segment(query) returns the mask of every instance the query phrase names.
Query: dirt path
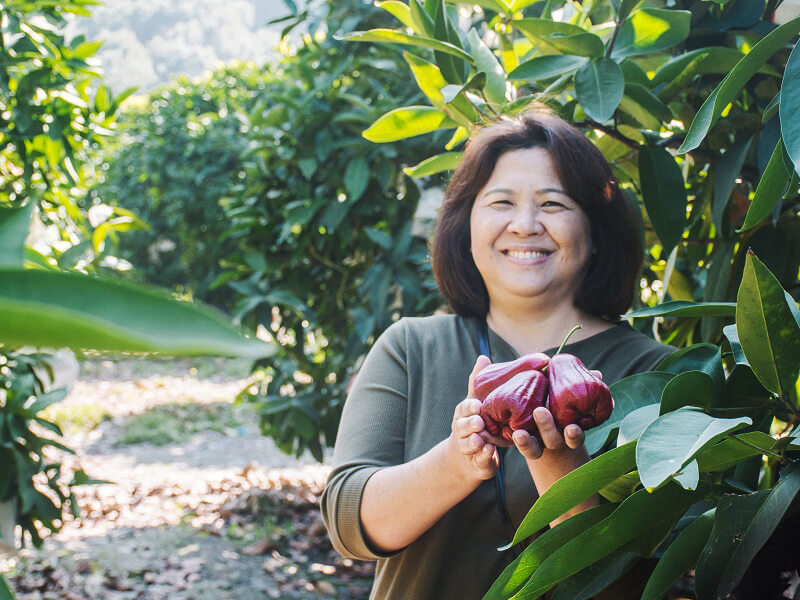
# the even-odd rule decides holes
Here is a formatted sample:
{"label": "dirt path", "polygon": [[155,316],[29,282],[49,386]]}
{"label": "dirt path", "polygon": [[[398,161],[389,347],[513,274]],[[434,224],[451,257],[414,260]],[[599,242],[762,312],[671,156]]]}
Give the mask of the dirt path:
{"label": "dirt path", "polygon": [[78,496],[82,519],[67,521],[59,534],[47,538],[41,550],[22,550],[11,568],[13,586],[21,599],[142,599],[363,598],[367,598],[373,565],[343,560],[332,551],[320,519],[317,502],[328,468],[309,457],[298,459],[286,455],[258,433],[257,416],[247,407],[231,405],[233,397],[248,384],[246,365],[222,361],[147,362],[126,360],[85,362],[80,378],[52,416],[65,428],[65,443],[77,452],[65,462],[79,464],[91,477],[114,483],[81,487]]}

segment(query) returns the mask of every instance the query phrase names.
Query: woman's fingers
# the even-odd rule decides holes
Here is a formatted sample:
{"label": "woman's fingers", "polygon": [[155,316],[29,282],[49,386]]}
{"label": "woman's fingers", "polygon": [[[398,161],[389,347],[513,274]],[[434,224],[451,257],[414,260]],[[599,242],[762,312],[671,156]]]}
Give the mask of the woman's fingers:
{"label": "woman's fingers", "polygon": [[564,431],[564,438],[568,447],[575,449],[583,445],[585,438],[585,433],[579,425],[573,424],[567,426]]}
{"label": "woman's fingers", "polygon": [[538,440],[528,432],[524,430],[516,430],[513,434],[512,439],[517,448],[526,460],[535,460],[541,457],[543,449]]}
{"label": "woman's fingers", "polygon": [[469,377],[468,390],[468,398],[475,398],[476,394],[474,390],[474,380],[478,373],[484,368],[492,362],[488,357],[484,355],[480,355],[477,359],[472,371]]}
{"label": "woman's fingers", "polygon": [[538,407],[533,411],[534,419],[543,443],[545,447],[551,450],[557,450],[562,448],[565,444],[564,437],[557,427],[549,410],[543,407]]}
{"label": "woman's fingers", "polygon": [[483,421],[479,415],[473,415],[456,419],[454,426],[455,434],[461,438],[467,438],[474,434],[478,434],[484,430],[485,426]]}

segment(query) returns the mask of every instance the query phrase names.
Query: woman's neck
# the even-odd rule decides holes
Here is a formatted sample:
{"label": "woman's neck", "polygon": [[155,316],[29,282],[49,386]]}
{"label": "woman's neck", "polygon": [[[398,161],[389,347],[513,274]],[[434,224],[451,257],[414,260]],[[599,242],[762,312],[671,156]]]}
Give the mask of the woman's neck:
{"label": "woman's neck", "polygon": [[491,306],[487,318],[488,325],[521,355],[533,352],[538,352],[559,346],[567,334],[578,323],[583,327],[570,337],[569,343],[575,343],[614,326],[609,322],[584,312],[572,305],[566,306],[560,304],[545,309],[539,308],[521,313],[516,307],[513,311],[505,310],[501,307]]}

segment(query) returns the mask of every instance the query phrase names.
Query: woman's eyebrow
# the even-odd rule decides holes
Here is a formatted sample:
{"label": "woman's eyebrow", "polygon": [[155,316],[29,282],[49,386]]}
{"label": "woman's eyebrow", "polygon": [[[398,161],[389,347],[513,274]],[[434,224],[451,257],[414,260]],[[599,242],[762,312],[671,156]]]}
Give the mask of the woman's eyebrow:
{"label": "woman's eyebrow", "polygon": [[[565,190],[558,188],[543,188],[535,191],[535,194],[539,195],[549,193],[557,193],[569,197],[569,194]],[[513,190],[506,188],[495,188],[490,190],[489,190],[482,195],[481,198],[482,199],[488,196],[493,193],[500,193],[508,195],[512,195],[514,194]]]}

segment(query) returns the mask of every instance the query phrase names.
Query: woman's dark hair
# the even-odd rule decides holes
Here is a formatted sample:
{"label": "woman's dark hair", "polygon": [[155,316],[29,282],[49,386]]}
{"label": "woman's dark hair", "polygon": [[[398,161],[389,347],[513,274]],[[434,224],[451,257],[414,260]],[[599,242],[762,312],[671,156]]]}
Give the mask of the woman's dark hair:
{"label": "woman's dark hair", "polygon": [[643,258],[643,251],[638,224],[632,208],[623,196],[604,156],[580,131],[543,109],[537,108],[514,117],[509,117],[479,129],[468,141],[462,160],[450,180],[439,215],[431,247],[432,266],[439,288],[456,313],[465,316],[485,316],[489,308],[488,292],[470,252],[470,216],[473,202],[490,177],[500,156],[509,151],[538,147],[545,149],[552,158],[558,176],[568,195],[578,204],[588,217],[594,250],[585,277],[576,294],[574,305],[589,314],[614,320],[630,309]]}

